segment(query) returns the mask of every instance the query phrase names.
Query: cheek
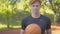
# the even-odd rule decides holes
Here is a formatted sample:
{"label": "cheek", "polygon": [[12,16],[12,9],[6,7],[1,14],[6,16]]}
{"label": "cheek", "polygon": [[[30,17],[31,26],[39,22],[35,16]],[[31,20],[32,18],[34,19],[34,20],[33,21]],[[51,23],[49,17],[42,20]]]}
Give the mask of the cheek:
{"label": "cheek", "polygon": [[36,8],[39,10],[40,8],[41,7]]}
{"label": "cheek", "polygon": [[34,10],[36,8],[32,7],[31,6],[31,10]]}

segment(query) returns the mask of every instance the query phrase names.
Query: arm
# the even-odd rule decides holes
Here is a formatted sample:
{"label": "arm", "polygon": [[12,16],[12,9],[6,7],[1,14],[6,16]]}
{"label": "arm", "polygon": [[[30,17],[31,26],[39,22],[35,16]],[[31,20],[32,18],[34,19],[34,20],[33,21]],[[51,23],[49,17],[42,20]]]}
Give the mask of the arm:
{"label": "arm", "polygon": [[24,34],[24,31],[26,27],[26,23],[24,22],[26,22],[23,18],[22,23],[22,27],[20,31],[20,34]]}
{"label": "arm", "polygon": [[46,34],[52,34],[51,29],[51,20],[49,19],[47,23],[46,32],[45,30]]}
{"label": "arm", "polygon": [[20,31],[20,34],[24,34],[24,30],[22,28]]}
{"label": "arm", "polygon": [[45,34],[52,34],[51,29],[49,29],[45,31]]}

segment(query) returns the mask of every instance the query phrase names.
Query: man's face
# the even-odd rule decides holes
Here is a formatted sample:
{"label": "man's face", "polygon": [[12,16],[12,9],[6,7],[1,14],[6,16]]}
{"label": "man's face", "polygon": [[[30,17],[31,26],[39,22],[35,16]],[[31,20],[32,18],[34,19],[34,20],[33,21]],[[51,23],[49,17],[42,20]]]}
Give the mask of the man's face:
{"label": "man's face", "polygon": [[37,2],[33,3],[31,6],[30,4],[31,12],[35,14],[39,12],[40,8],[40,6],[39,2]]}

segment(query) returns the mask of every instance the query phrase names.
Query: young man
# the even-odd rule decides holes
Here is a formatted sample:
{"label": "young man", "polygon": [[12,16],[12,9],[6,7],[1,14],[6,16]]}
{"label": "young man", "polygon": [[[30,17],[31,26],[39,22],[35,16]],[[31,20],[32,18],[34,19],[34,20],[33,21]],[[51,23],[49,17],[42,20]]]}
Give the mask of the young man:
{"label": "young man", "polygon": [[41,0],[30,0],[30,4],[29,2],[31,10],[31,15],[27,17],[22,20],[22,28],[20,34],[23,34],[25,29],[27,26],[28,25],[34,23],[38,24],[38,26],[39,24],[42,30],[41,34],[51,34],[51,23],[49,18],[45,16],[40,14],[39,11],[41,7]]}

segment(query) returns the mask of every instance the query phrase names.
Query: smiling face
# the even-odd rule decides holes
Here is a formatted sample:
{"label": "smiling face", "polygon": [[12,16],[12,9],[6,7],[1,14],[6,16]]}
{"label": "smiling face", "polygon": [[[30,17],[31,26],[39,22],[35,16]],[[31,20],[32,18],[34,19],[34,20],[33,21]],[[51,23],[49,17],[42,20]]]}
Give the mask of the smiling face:
{"label": "smiling face", "polygon": [[38,2],[36,2],[30,5],[31,10],[31,14],[32,13],[36,14],[39,13],[40,7],[40,3]]}

